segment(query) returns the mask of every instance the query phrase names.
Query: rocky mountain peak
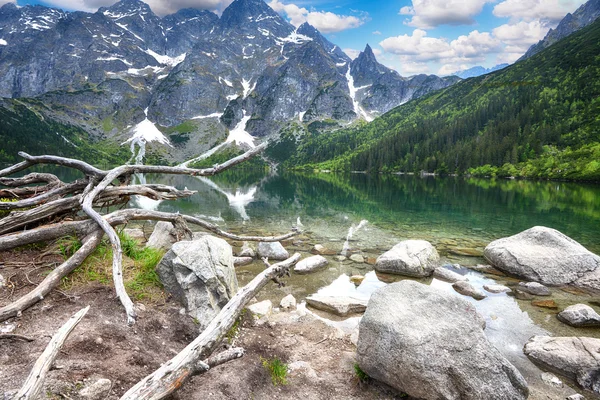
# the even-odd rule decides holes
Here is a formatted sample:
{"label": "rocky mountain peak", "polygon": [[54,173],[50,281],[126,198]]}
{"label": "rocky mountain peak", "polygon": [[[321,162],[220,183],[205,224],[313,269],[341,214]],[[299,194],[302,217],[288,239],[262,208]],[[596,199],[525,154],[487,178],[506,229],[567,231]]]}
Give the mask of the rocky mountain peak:
{"label": "rocky mountain peak", "polygon": [[149,5],[139,0],[121,0],[114,4],[109,7],[101,7],[98,11],[113,19],[121,17],[125,15],[129,16],[130,14],[135,13],[143,13],[141,14],[153,13],[150,8]]}
{"label": "rocky mountain peak", "polygon": [[234,0],[224,11],[220,19],[220,23],[223,28],[236,28],[249,23],[254,24],[270,20],[287,23],[270,7],[263,0]]}
{"label": "rocky mountain peak", "polygon": [[356,85],[361,86],[371,84],[377,80],[381,75],[392,71],[378,62],[373,52],[371,47],[367,44],[363,52],[361,52],[357,58],[350,63],[351,74],[354,78]]}

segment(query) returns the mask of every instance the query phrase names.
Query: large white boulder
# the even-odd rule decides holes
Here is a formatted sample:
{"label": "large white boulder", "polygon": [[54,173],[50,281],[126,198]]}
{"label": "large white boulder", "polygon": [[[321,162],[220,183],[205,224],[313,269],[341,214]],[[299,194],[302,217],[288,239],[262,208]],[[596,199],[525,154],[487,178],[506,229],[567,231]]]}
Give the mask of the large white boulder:
{"label": "large white boulder", "polygon": [[372,296],[359,326],[358,351],[358,363],[361,369],[371,377],[419,399],[477,400],[498,399],[520,400],[528,397],[528,386],[519,372],[487,339],[483,331],[484,321],[472,304],[455,294],[442,291],[409,279],[380,288]]}
{"label": "large white boulder", "polygon": [[377,258],[374,268],[376,271],[414,277],[424,277],[431,276],[439,261],[439,256],[436,250],[429,242],[422,240],[407,240],[398,243],[394,247]]}

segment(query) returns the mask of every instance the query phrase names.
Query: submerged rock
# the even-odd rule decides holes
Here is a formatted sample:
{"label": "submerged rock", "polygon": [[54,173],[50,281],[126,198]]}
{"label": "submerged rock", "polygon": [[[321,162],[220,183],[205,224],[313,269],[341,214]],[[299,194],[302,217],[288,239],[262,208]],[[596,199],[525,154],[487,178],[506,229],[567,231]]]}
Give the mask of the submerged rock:
{"label": "submerged rock", "polygon": [[452,283],[459,281],[468,281],[468,278],[455,272],[443,267],[438,267],[434,269],[433,276],[438,279]]}
{"label": "submerged rock", "polygon": [[529,280],[549,285],[558,285],[571,284],[600,290],[600,257],[590,252],[577,242],[558,231],[547,227],[536,226],[513,236],[494,241],[487,246],[484,251],[485,258],[495,267],[512,275]]}
{"label": "submerged rock", "polygon": [[289,253],[283,246],[280,242],[260,242],[258,245],[258,256],[261,258],[267,257],[270,260],[284,260],[289,258]]}
{"label": "submerged rock", "polygon": [[312,251],[314,254],[325,255],[335,255],[338,253],[335,251],[330,249],[323,246],[323,245],[318,244],[313,247]]}
{"label": "submerged rock", "polygon": [[476,288],[468,282],[464,281],[457,281],[452,286],[455,291],[463,295],[472,297],[477,300],[482,300],[488,296],[482,291]]}
{"label": "submerged rock", "polygon": [[584,388],[600,394],[600,339],[585,337],[561,337],[535,336],[525,344],[524,353],[531,359],[549,369],[571,378]]}
{"label": "submerged rock", "polygon": [[557,315],[557,317],[560,321],[572,326],[578,327],[593,326],[600,326],[600,315],[590,306],[583,304],[577,304],[568,307]]}
{"label": "submerged rock", "polygon": [[500,293],[508,293],[512,291],[509,287],[502,285],[484,285],[483,288],[487,291],[491,293],[497,294]]}
{"label": "submerged rock", "polygon": [[319,310],[330,312],[339,316],[347,316],[351,314],[362,313],[364,312],[367,306],[367,300],[359,299],[347,296],[327,296],[314,294],[306,298],[307,304]]}
{"label": "submerged rock", "polygon": [[175,243],[162,259],[156,269],[163,286],[171,295],[185,306],[187,312],[197,320],[201,332],[226,304],[237,291],[238,284],[233,263],[232,248],[225,240],[208,235],[194,241],[187,241]]}
{"label": "submerged rock", "polygon": [[353,254],[348,258],[353,261],[357,263],[363,263],[365,262],[365,258],[362,255],[358,254]]}
{"label": "submerged rock", "polygon": [[316,255],[304,259],[298,262],[294,268],[294,272],[298,274],[307,274],[321,270],[325,268],[328,264],[328,260],[324,257],[320,255]]}
{"label": "submerged rock", "polygon": [[519,372],[487,339],[483,331],[484,321],[473,305],[461,297],[409,280],[405,280],[379,289],[372,295],[365,313],[360,323],[357,354],[359,367],[372,378],[383,382],[413,397],[424,399],[483,400],[492,398],[518,400],[528,398],[528,386]]}
{"label": "submerged rock", "polygon": [[552,309],[558,309],[558,307],[557,303],[553,300],[532,300],[531,304],[538,307]]}
{"label": "submerged rock", "polygon": [[422,240],[407,240],[396,244],[393,248],[377,258],[374,268],[376,271],[414,277],[423,277],[430,276],[436,267],[439,260],[439,256],[436,250],[429,242]]}
{"label": "submerged rock", "polygon": [[537,282],[520,282],[517,287],[522,291],[535,295],[540,296],[550,296],[551,294],[550,290],[545,286]]}

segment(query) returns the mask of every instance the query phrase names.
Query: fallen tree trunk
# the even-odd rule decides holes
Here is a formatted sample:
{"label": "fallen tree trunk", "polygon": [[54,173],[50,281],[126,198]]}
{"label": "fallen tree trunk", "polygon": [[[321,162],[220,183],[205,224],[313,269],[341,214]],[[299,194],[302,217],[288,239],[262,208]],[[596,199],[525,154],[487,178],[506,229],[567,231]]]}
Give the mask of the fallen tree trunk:
{"label": "fallen tree trunk", "polygon": [[237,292],[201,334],[184,349],[154,372],[139,382],[122,396],[120,400],[154,400],[163,399],[177,390],[194,375],[204,372],[208,369],[199,362],[212,353],[235,322],[246,305],[270,280],[281,278],[289,273],[289,268],[300,259],[301,255],[297,253],[288,259],[280,263],[270,266],[258,275],[249,283]]}
{"label": "fallen tree trunk", "polygon": [[56,333],[52,338],[42,354],[37,360],[25,382],[13,400],[32,400],[37,398],[43,386],[44,381],[49,370],[68,336],[89,310],[89,306],[81,310],[71,317]]}

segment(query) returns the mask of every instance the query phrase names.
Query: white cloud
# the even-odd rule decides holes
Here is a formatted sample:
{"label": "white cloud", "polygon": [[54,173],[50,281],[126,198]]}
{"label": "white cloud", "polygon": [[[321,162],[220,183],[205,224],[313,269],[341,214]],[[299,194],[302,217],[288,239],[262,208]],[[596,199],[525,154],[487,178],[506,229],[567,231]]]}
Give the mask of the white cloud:
{"label": "white cloud", "polygon": [[278,0],[272,0],[268,5],[279,13],[285,14],[289,19],[291,24],[297,27],[303,23],[307,22],[323,33],[331,33],[359,27],[368,19],[363,15],[359,17],[341,15],[330,12],[318,11],[310,11],[305,8],[296,5],[292,3],[288,4],[284,4]]}
{"label": "white cloud", "polygon": [[401,8],[399,14],[413,16],[405,23],[411,26],[424,29],[431,28],[446,24],[451,25],[473,24],[475,16],[481,12],[485,3],[491,2],[494,0],[412,0],[412,7],[406,6]]}
{"label": "white cloud", "polygon": [[429,66],[425,63],[420,62],[416,62],[405,56],[400,56],[400,66],[401,64],[400,72],[402,75],[407,76],[418,74],[429,74],[430,72]]}
{"label": "white cloud", "polygon": [[343,50],[345,54],[353,60],[357,58],[361,51],[359,50],[354,49],[350,48],[344,48]]}
{"label": "white cloud", "polygon": [[544,37],[549,29],[548,26],[537,20],[527,22],[523,21],[513,24],[505,24],[493,29],[493,35],[507,45],[507,52],[519,52],[524,53],[532,45],[536,43]]}
{"label": "white cloud", "polygon": [[372,34],[375,35],[381,35],[382,33],[380,31],[376,30],[377,31],[373,31]]}
{"label": "white cloud", "polygon": [[424,62],[435,61],[449,63],[457,63],[463,61],[467,61],[483,60],[487,54],[497,52],[501,50],[500,41],[487,32],[472,31],[467,35],[463,35],[450,42],[446,39],[440,38],[428,37],[426,31],[419,29],[415,29],[411,36],[405,35],[388,38],[379,43],[384,50],[391,53],[403,56],[410,56],[417,62]]}
{"label": "white cloud", "polygon": [[498,17],[507,17],[513,20],[523,19],[527,20],[540,19],[556,23],[562,19],[567,13],[575,11],[580,5],[586,2],[586,0],[504,0],[495,6],[493,10],[493,14]]}

